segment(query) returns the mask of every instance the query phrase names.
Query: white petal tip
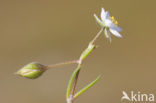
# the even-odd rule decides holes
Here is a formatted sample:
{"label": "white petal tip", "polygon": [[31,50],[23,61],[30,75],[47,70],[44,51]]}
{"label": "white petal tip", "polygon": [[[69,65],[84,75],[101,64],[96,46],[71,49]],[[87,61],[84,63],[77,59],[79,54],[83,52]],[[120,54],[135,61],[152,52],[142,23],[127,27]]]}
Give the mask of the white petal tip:
{"label": "white petal tip", "polygon": [[116,37],[122,38],[124,37],[120,34],[121,35],[119,35]]}
{"label": "white petal tip", "polygon": [[111,29],[110,30],[110,31],[113,35],[117,37],[122,38],[122,36],[118,31]]}
{"label": "white petal tip", "polygon": [[120,38],[124,38],[123,37],[121,34]]}
{"label": "white petal tip", "polygon": [[121,34],[119,35],[114,35],[119,38],[123,38]]}

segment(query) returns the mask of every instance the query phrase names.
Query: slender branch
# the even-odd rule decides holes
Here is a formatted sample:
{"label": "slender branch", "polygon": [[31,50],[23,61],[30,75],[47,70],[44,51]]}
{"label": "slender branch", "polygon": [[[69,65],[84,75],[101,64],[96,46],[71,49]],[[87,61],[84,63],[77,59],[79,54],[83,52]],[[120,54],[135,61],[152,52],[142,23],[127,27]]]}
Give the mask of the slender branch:
{"label": "slender branch", "polygon": [[71,95],[73,95],[74,96],[76,88],[77,83],[80,70],[79,70],[76,75],[76,76],[74,80],[73,87],[71,91]]}
{"label": "slender branch", "polygon": [[[73,82],[73,87],[72,85],[71,93],[67,100],[67,103],[73,103],[75,92],[77,84],[78,79],[80,72],[81,69],[79,69],[76,74],[75,78]],[[85,55],[82,54],[84,53],[81,54],[80,59],[77,63],[78,63],[78,66],[81,65],[81,64],[84,59],[85,58],[89,55],[87,54],[90,54],[91,51],[95,49],[90,48],[87,48],[87,52],[85,49],[84,52],[85,50]],[[94,44],[97,39],[103,31],[104,28],[101,28],[101,29],[96,35],[90,43],[89,43],[88,47],[91,45],[92,47],[96,46]]]}
{"label": "slender branch", "polygon": [[90,43],[90,44],[94,44],[97,39],[103,31],[104,29],[105,28],[101,28],[101,29],[93,39]]}
{"label": "slender branch", "polygon": [[67,101],[67,103],[73,103],[74,99],[74,96],[75,92],[78,79],[78,77],[80,70],[79,70],[76,75],[74,81],[73,86],[71,92],[71,93]]}
{"label": "slender branch", "polygon": [[[78,67],[73,72],[69,81],[69,83],[68,83],[67,92],[66,92],[66,98],[67,98],[67,100],[69,100],[69,97],[71,98],[71,97],[73,97],[73,96],[71,96],[71,88],[73,87],[73,83],[77,73],[81,69],[81,65],[78,65]],[[71,97],[70,97],[71,96]]]}
{"label": "slender branch", "polygon": [[46,66],[46,69],[48,69],[59,66],[70,64],[79,63],[79,61],[77,60],[72,60],[74,61],[69,61],[61,63],[49,65]]}

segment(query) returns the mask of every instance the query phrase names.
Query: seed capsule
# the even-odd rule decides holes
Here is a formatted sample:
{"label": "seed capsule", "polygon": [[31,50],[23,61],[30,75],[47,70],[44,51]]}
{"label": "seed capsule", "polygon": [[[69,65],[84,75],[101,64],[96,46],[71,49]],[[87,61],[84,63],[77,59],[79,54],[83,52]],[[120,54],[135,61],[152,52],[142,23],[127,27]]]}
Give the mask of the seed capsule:
{"label": "seed capsule", "polygon": [[18,71],[17,70],[17,74],[23,77],[25,77],[31,79],[35,79],[42,75],[45,70],[46,70],[46,66],[43,65],[37,62],[33,62],[29,64],[28,64],[22,68]]}

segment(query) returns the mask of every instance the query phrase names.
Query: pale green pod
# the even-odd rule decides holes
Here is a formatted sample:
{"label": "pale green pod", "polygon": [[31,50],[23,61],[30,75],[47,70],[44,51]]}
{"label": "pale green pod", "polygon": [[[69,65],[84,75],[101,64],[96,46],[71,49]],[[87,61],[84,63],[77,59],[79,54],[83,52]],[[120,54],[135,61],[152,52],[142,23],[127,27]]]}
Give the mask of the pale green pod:
{"label": "pale green pod", "polygon": [[80,60],[84,60],[91,52],[95,47],[95,45],[91,44],[89,44],[88,48],[83,51],[80,57]]}
{"label": "pale green pod", "polygon": [[23,77],[25,77],[31,79],[35,79],[41,76],[46,69],[47,68],[43,65],[37,62],[33,62],[29,64],[28,64],[22,68],[18,71],[17,70],[17,74]]}

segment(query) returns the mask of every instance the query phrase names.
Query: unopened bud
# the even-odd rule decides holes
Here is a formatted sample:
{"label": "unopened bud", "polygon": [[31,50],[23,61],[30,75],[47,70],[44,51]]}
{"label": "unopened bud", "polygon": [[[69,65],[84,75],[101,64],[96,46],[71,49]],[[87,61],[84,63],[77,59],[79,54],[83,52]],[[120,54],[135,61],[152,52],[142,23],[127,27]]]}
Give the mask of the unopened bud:
{"label": "unopened bud", "polygon": [[23,77],[30,78],[28,79],[33,79],[37,78],[42,75],[45,70],[46,70],[46,66],[43,65],[39,63],[35,62],[28,64],[18,71],[17,74]]}

